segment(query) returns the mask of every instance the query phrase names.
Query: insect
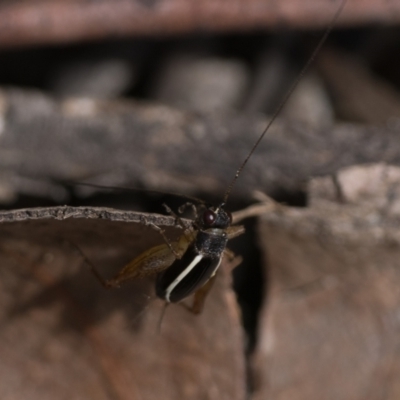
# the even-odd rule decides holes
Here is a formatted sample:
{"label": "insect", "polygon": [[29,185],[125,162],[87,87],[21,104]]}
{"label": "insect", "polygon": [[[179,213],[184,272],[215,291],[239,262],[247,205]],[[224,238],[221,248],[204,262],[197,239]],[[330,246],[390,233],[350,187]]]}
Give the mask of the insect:
{"label": "insect", "polygon": [[271,119],[237,170],[226,191],[220,204],[216,206],[207,206],[201,201],[196,205],[192,202],[187,203],[181,208],[192,207],[194,218],[190,226],[186,226],[180,216],[174,213],[170,208],[166,207],[168,213],[176,219],[178,225],[183,229],[183,233],[177,241],[170,242],[162,229],[154,225],[151,226],[160,233],[164,240],[163,244],[150,248],[138,256],[125,266],[112,279],[104,279],[94,266],[86,259],[91,266],[92,271],[105,288],[114,288],[129,280],[150,276],[156,276],[155,290],[156,295],[167,303],[177,303],[193,294],[194,302],[190,310],[196,314],[201,312],[206,297],[214,282],[223,257],[225,256],[232,257],[232,253],[226,248],[228,240],[239,235],[245,230],[242,226],[232,225],[232,216],[225,208],[230,195],[237,180],[256,149],[285,105],[317,54],[334,26],[347,0],[342,0],[330,24],[323,35],[313,53],[273,115]]}

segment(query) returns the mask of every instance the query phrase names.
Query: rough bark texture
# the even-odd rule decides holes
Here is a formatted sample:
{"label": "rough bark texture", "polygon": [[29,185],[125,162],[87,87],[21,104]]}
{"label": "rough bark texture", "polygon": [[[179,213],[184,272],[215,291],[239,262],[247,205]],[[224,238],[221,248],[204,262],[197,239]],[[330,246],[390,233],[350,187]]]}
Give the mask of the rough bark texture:
{"label": "rough bark texture", "polygon": [[191,314],[178,305],[168,307],[158,334],[158,326],[163,304],[154,298],[151,279],[127,283],[117,290],[107,291],[94,279],[79,253],[71,243],[77,244],[91,261],[104,275],[109,277],[139,253],[160,242],[160,235],[143,224],[144,220],[167,226],[165,231],[172,239],[182,232],[172,227],[174,218],[106,209],[61,207],[57,208],[21,210],[0,213],[0,286],[1,320],[0,341],[0,397],[18,399],[161,399],[245,399],[245,375],[242,332],[235,300],[231,290],[227,271],[221,273],[207,301],[204,313],[198,317]]}
{"label": "rough bark texture", "polygon": [[[17,1],[5,1],[0,7],[0,46],[11,46],[44,43],[68,42],[98,38],[118,37],[132,35],[162,35],[202,31],[227,31],[287,26],[292,27],[325,27],[331,20],[337,7],[338,2],[311,0],[299,2],[295,0],[282,0],[278,2],[274,0],[238,0],[234,1],[214,0],[99,0],[95,1],[75,0],[51,0]],[[376,22],[387,22],[392,23],[399,20],[400,6],[395,2],[388,3],[379,1],[350,0],[339,24],[356,24]]]}
{"label": "rough bark texture", "polygon": [[265,215],[260,226],[262,244],[269,262],[269,296],[262,313],[258,346],[254,360],[257,386],[254,399],[325,399],[329,400],[398,399],[400,395],[399,375],[400,371],[399,342],[400,327],[398,315],[400,304],[400,232],[399,228],[400,218],[400,168],[381,165],[355,167],[339,172],[336,182],[329,178],[316,179],[310,186],[311,207],[303,209],[284,209]]}
{"label": "rough bark texture", "polygon": [[[221,196],[238,165],[238,159],[243,161],[254,142],[266,125],[268,119],[251,116],[227,114],[197,114],[160,106],[130,102],[111,102],[79,99],[57,102],[37,92],[11,90],[1,92],[2,118],[0,173],[0,194],[6,198],[15,192],[53,196],[65,202],[63,189],[49,181],[80,181],[86,179],[108,185],[142,187],[185,193],[201,192]],[[272,193],[278,190],[299,191],[309,177],[334,173],[340,168],[354,164],[382,161],[400,163],[400,146],[397,129],[349,124],[330,128],[312,129],[306,124],[276,121],[253,156],[234,189],[235,196],[246,198],[256,189]]]}

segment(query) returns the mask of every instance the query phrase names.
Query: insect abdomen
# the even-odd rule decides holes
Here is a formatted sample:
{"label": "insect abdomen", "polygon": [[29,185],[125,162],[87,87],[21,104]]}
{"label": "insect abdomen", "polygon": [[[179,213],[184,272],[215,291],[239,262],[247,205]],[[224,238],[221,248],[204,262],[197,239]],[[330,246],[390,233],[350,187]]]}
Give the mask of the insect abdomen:
{"label": "insect abdomen", "polygon": [[163,272],[158,275],[156,283],[156,292],[157,296],[169,302],[177,302],[189,296],[208,281],[216,271],[221,261],[222,256],[214,257],[208,257],[198,253],[193,246],[190,246],[181,260],[176,260],[173,265]]}

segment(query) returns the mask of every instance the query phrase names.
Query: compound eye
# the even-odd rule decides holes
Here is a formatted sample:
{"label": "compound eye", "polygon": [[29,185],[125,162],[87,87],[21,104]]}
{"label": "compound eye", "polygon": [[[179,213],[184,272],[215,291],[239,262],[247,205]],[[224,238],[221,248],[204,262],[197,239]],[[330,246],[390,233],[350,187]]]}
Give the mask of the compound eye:
{"label": "compound eye", "polygon": [[205,225],[212,226],[214,223],[216,219],[216,215],[213,211],[209,210],[205,210],[203,214],[203,221]]}

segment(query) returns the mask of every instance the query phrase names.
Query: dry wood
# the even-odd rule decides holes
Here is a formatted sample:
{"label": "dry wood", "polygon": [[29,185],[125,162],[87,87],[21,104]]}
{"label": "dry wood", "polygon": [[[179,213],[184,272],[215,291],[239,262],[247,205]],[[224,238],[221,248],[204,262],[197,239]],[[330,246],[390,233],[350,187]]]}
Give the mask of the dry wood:
{"label": "dry wood", "polygon": [[[266,118],[225,113],[203,115],[155,105],[130,102],[112,102],[78,99],[58,102],[40,93],[15,90],[1,91],[0,99],[2,123],[0,156],[0,193],[21,192],[47,194],[62,197],[60,187],[49,182],[82,180],[87,179],[108,185],[142,187],[190,194],[202,192],[221,196],[238,165],[238,161],[243,159],[267,122]],[[397,128],[346,124],[330,128],[312,129],[304,124],[279,120],[273,126],[261,143],[234,190],[233,195],[248,199],[252,192],[257,189],[270,193],[281,190],[294,191],[303,189],[304,182],[310,177],[333,173],[343,167],[355,164],[383,161],[400,164],[400,145]]]}
{"label": "dry wood", "polygon": [[310,185],[311,207],[304,209],[281,209],[265,215],[261,224],[262,246],[265,250],[269,265],[269,295],[261,317],[258,346],[254,363],[257,382],[255,399],[273,398],[277,400],[292,398],[298,400],[314,399],[359,400],[398,399],[400,394],[399,376],[400,366],[400,327],[398,313],[400,306],[400,206],[400,169],[381,164],[349,168],[340,172],[334,181],[330,177],[317,179]]}
{"label": "dry wood", "polygon": [[86,255],[108,277],[141,251],[160,242],[160,234],[142,224],[146,220],[166,227],[169,237],[179,235],[181,231],[171,227],[174,218],[98,208],[85,208],[60,207],[0,212],[0,301],[1,305],[0,320],[0,397],[18,399],[146,399],[164,399],[245,399],[245,376],[242,333],[235,299],[230,288],[230,278],[226,270],[219,276],[201,317],[190,314],[178,305],[168,307],[159,335],[157,326],[163,307],[161,302],[153,298],[151,281],[144,280],[128,283],[118,290],[106,291],[92,276],[71,241],[80,246]]}
{"label": "dry wood", "polygon": [[[0,9],[0,47],[44,43],[56,43],[78,41],[97,38],[118,37],[132,35],[163,35],[203,31],[233,31],[287,26],[292,27],[325,27],[332,18],[337,2],[310,0],[300,2],[296,0],[250,0],[227,1],[223,0],[99,0],[95,1],[75,0],[53,0],[15,1],[2,2]],[[400,19],[400,5],[394,1],[390,2],[358,0],[350,0],[339,22],[353,25],[372,22],[382,22],[393,23]]]}

